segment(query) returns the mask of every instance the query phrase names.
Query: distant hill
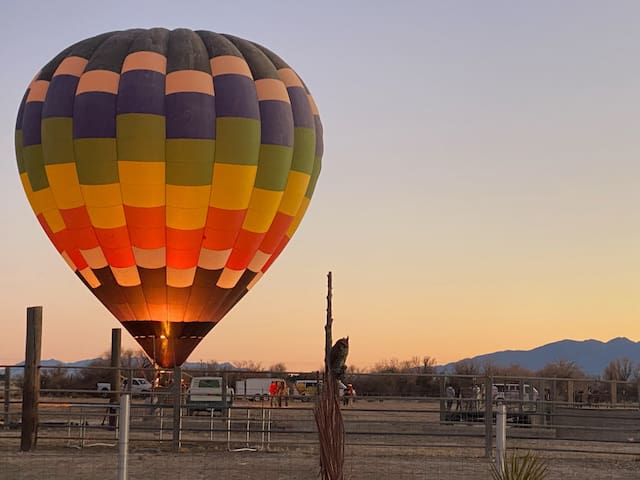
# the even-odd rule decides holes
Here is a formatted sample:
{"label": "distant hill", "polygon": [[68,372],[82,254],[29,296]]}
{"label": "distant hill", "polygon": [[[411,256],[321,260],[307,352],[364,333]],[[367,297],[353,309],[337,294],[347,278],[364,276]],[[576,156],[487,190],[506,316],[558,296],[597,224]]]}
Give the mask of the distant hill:
{"label": "distant hill", "polygon": [[[44,367],[56,367],[58,366],[71,367],[70,372],[77,368],[78,369],[86,367],[95,362],[103,360],[99,358],[94,358],[69,362],[65,362],[55,359],[49,359],[41,360],[40,365]],[[215,364],[215,368],[221,370],[239,370],[233,364],[228,362],[203,364],[202,362],[185,362],[182,369],[193,370],[199,370],[205,368],[211,369]],[[22,375],[22,369],[20,369],[12,374],[18,376]],[[20,367],[24,366],[24,361],[15,364],[16,367]],[[0,375],[4,374],[4,370],[3,367],[0,371]]]}
{"label": "distant hill", "polygon": [[[488,362],[500,367],[508,367],[516,364],[533,371],[541,370],[546,364],[560,360],[574,361],[585,373],[594,376],[601,375],[611,360],[626,357],[640,365],[640,342],[635,342],[623,337],[618,337],[605,342],[594,340],[577,341],[573,340],[563,340],[551,343],[529,350],[508,350],[484,354],[464,359],[473,361],[480,366]],[[59,365],[68,367],[83,368],[98,359],[91,359],[65,363],[55,359],[42,360],[41,365],[50,367]],[[204,368],[213,368],[212,364],[197,362],[186,362],[182,367],[189,370],[198,370]],[[218,369],[225,370],[239,370],[234,365],[228,362],[216,363]],[[455,362],[437,367],[439,371],[452,372]],[[22,366],[25,362],[20,362],[17,366]],[[0,369],[1,375],[4,369]]]}
{"label": "distant hill", "polygon": [[[623,337],[618,337],[605,342],[594,340],[577,341],[573,340],[563,340],[551,343],[529,350],[508,350],[485,354],[466,359],[471,360],[481,365],[489,362],[497,366],[506,367],[516,364],[533,371],[540,370],[548,363],[560,360],[572,361],[590,375],[601,375],[611,360],[626,357],[638,364],[640,360],[640,342],[635,342]],[[445,371],[452,371],[456,361],[440,367]]]}
{"label": "distant hill", "polygon": [[185,362],[183,366],[184,369],[193,370],[201,370],[209,368],[210,369],[212,368],[211,365],[214,365],[216,369],[221,370],[243,370],[238,368],[229,362],[224,362],[212,364],[204,364],[204,366],[202,362]]}
{"label": "distant hill", "polygon": [[[98,357],[93,359],[89,359],[66,363],[56,359],[47,359],[41,360],[40,365],[44,367],[52,367],[61,366],[70,367],[83,368],[89,366],[92,362],[100,360]],[[22,361],[14,365],[17,367],[23,367],[26,362]]]}

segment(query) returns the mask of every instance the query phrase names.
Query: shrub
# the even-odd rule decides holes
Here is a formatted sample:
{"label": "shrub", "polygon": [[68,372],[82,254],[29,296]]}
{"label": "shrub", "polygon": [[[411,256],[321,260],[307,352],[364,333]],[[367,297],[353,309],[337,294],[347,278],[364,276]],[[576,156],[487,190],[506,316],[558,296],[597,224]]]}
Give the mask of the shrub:
{"label": "shrub", "polygon": [[515,452],[508,458],[505,454],[504,472],[500,472],[496,464],[491,464],[491,472],[494,480],[544,480],[547,476],[547,468],[545,462],[536,455],[529,452],[522,455]]}

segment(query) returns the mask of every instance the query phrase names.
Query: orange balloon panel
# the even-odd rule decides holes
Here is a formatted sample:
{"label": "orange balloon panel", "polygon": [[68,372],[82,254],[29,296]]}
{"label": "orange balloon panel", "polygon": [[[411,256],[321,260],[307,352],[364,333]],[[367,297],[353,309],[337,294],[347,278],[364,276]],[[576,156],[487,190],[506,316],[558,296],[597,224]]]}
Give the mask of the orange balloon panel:
{"label": "orange balloon panel", "polygon": [[182,364],[199,342],[258,280],[285,247],[308,207],[320,170],[322,151],[322,128],[315,103],[304,83],[281,58],[260,45],[230,35],[180,29],[171,31],[157,28],[106,33],[74,44],[45,65],[30,84],[19,110],[16,127],[16,156],[21,179],[32,208],[51,242],[81,279],[162,368]]}

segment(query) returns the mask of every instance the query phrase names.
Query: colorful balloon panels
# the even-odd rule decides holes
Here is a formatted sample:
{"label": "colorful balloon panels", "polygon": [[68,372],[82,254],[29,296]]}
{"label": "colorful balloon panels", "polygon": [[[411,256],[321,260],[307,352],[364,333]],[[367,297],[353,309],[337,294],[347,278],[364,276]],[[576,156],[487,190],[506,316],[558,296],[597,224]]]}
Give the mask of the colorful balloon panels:
{"label": "colorful balloon panels", "polygon": [[152,29],[105,33],[70,46],[43,67],[30,84],[19,110],[16,128],[16,156],[23,187],[36,216],[52,243],[77,275],[162,368],[182,364],[198,343],[256,283],[285,247],[298,226],[310,201],[320,171],[322,152],[322,128],[315,103],[304,83],[281,58],[258,44],[232,36],[204,31]]}

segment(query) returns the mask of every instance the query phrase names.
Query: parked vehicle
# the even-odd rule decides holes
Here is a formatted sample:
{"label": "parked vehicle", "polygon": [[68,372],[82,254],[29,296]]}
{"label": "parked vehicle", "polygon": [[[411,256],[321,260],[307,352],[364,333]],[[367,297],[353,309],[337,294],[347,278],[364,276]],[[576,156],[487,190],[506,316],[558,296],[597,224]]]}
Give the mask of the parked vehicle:
{"label": "parked vehicle", "polygon": [[318,380],[297,380],[294,385],[294,389],[293,391],[294,397],[300,398],[303,401],[308,401],[312,398],[317,395],[318,391]]}
{"label": "parked vehicle", "polygon": [[[321,388],[322,381],[309,379],[307,380],[297,380],[294,385],[294,389],[293,392],[294,398],[298,398],[303,401],[309,401],[318,394],[319,385]],[[346,389],[346,385],[342,382],[338,380],[338,387],[340,396],[343,396]]]}
{"label": "parked vehicle", "polygon": [[102,397],[107,397],[109,392],[111,391],[111,383],[105,382],[98,382],[97,385],[97,390],[102,393]]}
{"label": "parked vehicle", "polygon": [[269,395],[270,385],[274,382],[285,382],[285,380],[280,378],[249,378],[237,381],[235,387],[235,393],[236,397],[243,397],[251,401],[269,400]]}
{"label": "parked vehicle", "polygon": [[[146,378],[138,377],[131,378],[131,387],[129,390],[128,379],[124,378],[121,387],[121,392],[126,393],[131,393],[132,396],[138,396],[151,394],[152,389],[152,385]],[[97,382],[97,390],[102,392],[103,396],[108,396],[109,392],[111,392],[111,383],[107,382]]]}
{"label": "parked vehicle", "polygon": [[[497,383],[492,385],[492,398],[494,402],[506,404],[508,418],[520,423],[527,424],[531,422],[530,414],[537,412],[537,402],[539,399],[539,391],[533,386],[526,383],[522,384],[518,383]],[[523,388],[521,392],[521,384]]]}
{"label": "parked vehicle", "polygon": [[528,384],[523,384],[523,391],[521,396],[521,383],[500,383],[492,385],[492,397],[494,401],[518,401],[522,400],[526,402],[536,402],[539,397],[539,393],[536,388]]}
{"label": "parked vehicle", "polygon": [[187,394],[186,404],[187,410],[187,415],[192,415],[198,411],[209,411],[211,412],[218,411],[225,415],[228,409],[232,406],[234,392],[232,388],[226,386],[223,377],[192,377],[190,385]]}
{"label": "parked vehicle", "polygon": [[133,395],[146,395],[151,393],[152,389],[152,384],[145,378],[137,377],[131,378],[131,385],[129,390],[128,379],[123,380],[122,390],[125,392],[129,392]]}

